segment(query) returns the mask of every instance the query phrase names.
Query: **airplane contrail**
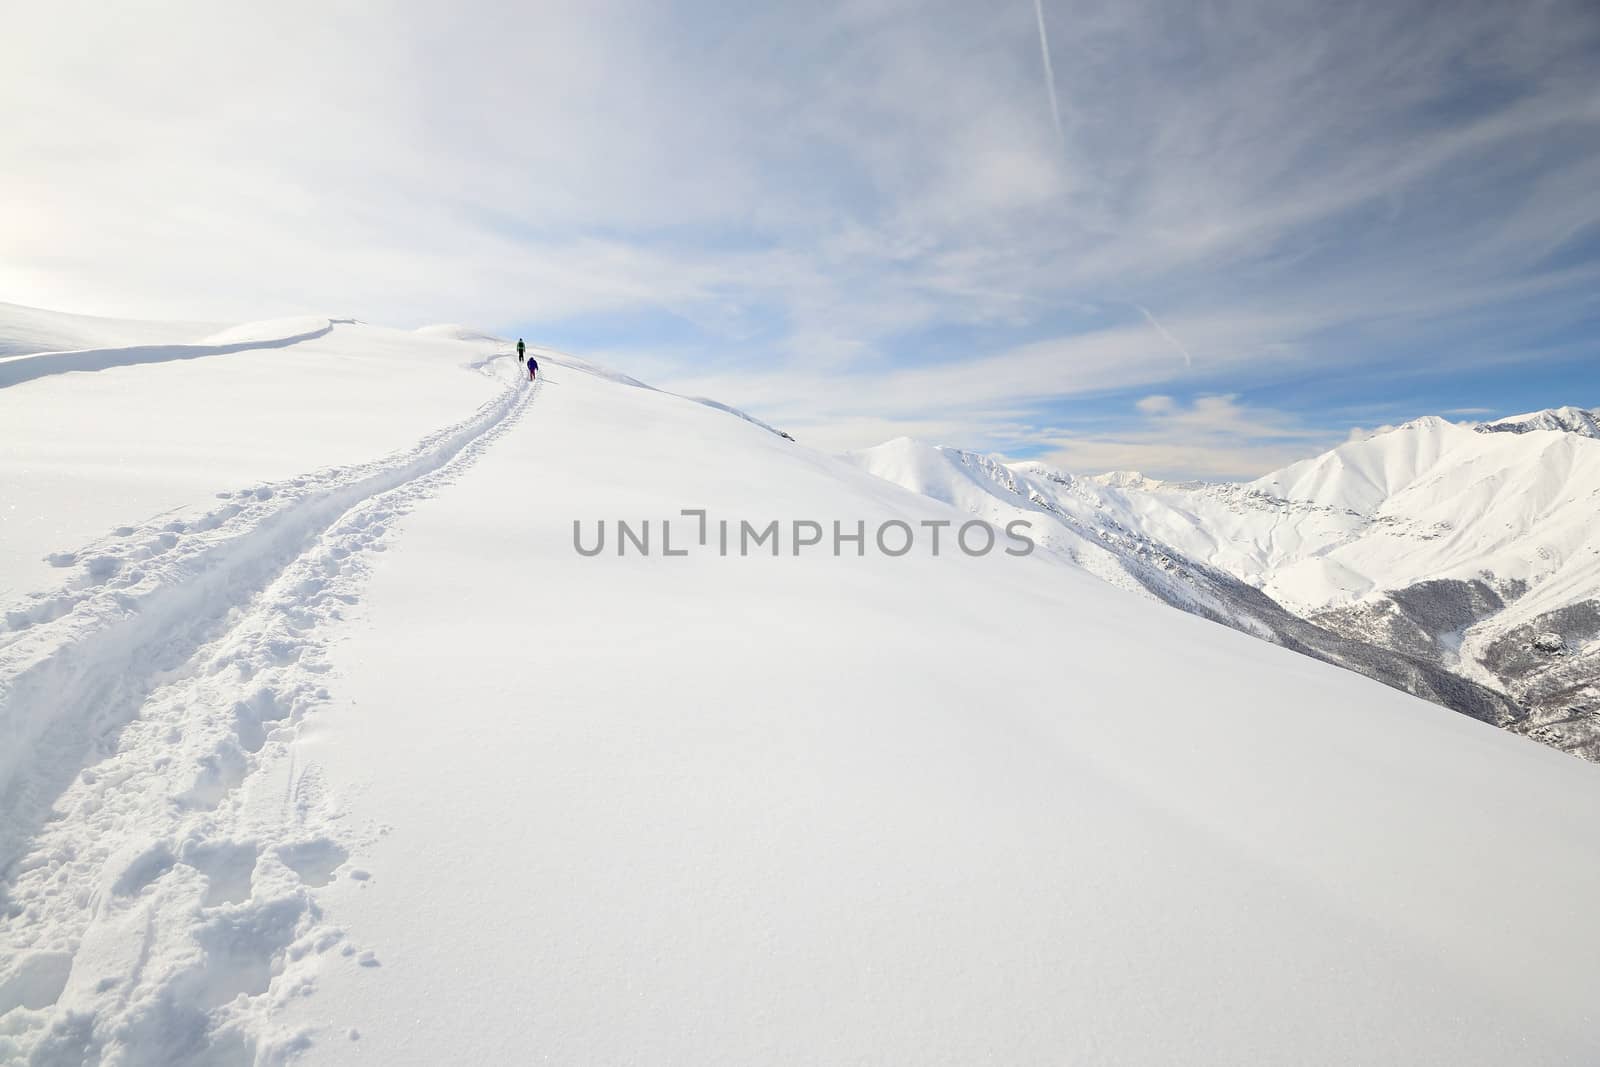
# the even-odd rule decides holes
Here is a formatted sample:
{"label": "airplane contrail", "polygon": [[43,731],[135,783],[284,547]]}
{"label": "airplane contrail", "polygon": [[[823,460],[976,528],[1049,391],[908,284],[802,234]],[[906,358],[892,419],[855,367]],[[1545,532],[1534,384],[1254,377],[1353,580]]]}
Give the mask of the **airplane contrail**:
{"label": "airplane contrail", "polygon": [[1192,358],[1188,350],[1161,323],[1149,309],[1138,303],[1132,303],[1132,306],[1138,310],[1152,327],[1175,349],[1182,355],[1187,366],[1192,368]]}
{"label": "airplane contrail", "polygon": [[1043,62],[1054,128],[1061,146],[1065,148],[1065,140],[1062,126],[1044,14],[1041,0],[1034,0]]}
{"label": "airplane contrail", "polygon": [[[1043,64],[1053,124],[1060,147],[1065,151],[1065,141],[1043,7],[1043,0],[1034,0],[1035,10]],[[1190,352],[1173,334],[1169,332],[1149,309],[1138,303],[1132,303],[1135,307],[1158,334],[1184,358],[1186,367],[1192,368],[1193,362]]]}

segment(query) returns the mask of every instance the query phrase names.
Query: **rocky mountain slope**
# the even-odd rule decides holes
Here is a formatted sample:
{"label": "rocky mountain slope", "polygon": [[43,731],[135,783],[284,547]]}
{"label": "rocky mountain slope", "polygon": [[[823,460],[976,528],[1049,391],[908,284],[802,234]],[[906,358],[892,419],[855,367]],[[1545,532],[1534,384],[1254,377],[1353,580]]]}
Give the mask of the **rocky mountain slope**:
{"label": "rocky mountain slope", "polygon": [[1475,426],[1426,417],[1244,483],[1169,483],[1130,473],[1078,478],[1035,463],[1004,464],[991,458],[899,440],[855,456],[858,463],[878,475],[981,514],[1031,515],[1044,523],[1043,544],[1074,557],[1103,578],[1364,674],[1589,759],[1600,759],[1600,444],[1595,413],[1566,407]]}
{"label": "rocky mountain slope", "polygon": [[1578,434],[1590,438],[1600,439],[1600,409],[1583,410],[1570,405],[1506,418],[1498,421],[1482,423],[1475,427],[1478,432],[1489,433],[1503,432],[1524,433],[1536,430],[1554,430]]}

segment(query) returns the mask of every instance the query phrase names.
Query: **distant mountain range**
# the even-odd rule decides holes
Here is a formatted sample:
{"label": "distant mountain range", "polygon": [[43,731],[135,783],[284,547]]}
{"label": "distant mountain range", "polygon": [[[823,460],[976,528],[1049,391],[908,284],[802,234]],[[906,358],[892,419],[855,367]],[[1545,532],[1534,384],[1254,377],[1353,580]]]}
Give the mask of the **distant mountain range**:
{"label": "distant mountain range", "polygon": [[902,439],[854,455],[856,463],[878,475],[996,521],[1032,517],[1040,544],[1065,554],[1103,579],[1357,672],[1588,759],[1600,761],[1600,411],[1561,407],[1474,425],[1427,416],[1244,483],[1170,482],[1125,472],[1085,477]]}
{"label": "distant mountain range", "polygon": [[1491,423],[1482,423],[1475,427],[1478,431],[1487,433],[1506,432],[1519,434],[1537,430],[1549,430],[1573,433],[1594,439],[1600,439],[1600,409],[1586,410],[1570,406],[1564,406],[1511,417]]}

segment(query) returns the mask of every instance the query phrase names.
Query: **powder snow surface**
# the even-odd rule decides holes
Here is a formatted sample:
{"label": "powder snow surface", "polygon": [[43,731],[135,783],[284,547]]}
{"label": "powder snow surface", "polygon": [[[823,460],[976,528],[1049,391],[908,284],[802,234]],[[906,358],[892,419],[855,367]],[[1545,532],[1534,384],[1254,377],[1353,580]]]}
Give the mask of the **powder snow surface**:
{"label": "powder snow surface", "polygon": [[[322,338],[277,349],[41,378],[0,389],[0,401],[54,414],[6,435],[42,463],[68,439],[43,436],[120,379],[170,458],[186,438],[222,483],[197,466],[64,526],[30,546],[73,558],[52,590],[9,599],[0,642],[0,1060],[43,1063],[1347,1062],[1560,1063],[1600,1058],[1592,1001],[1600,976],[1595,768],[1358,677],[1111,588],[1054,551],[976,559],[919,545],[904,558],[790,551],[787,522],[964,521],[960,504],[921,496],[717,410],[539,353],[548,379],[530,388],[500,342],[442,330],[413,336],[335,323]],[[782,554],[725,558],[698,544],[680,509],[785,526]],[[654,519],[653,556],[577,556],[572,524]],[[70,455],[30,490],[46,513],[122,479]],[[252,388],[298,429],[279,449],[244,445],[267,419],[238,402]],[[659,521],[669,518],[688,557],[661,557]]]}
{"label": "powder snow surface", "polygon": [[[361,461],[410,444],[427,429],[449,422],[491,395],[496,386],[481,375],[461,373],[461,362],[483,356],[468,346],[402,331],[331,322],[324,318],[250,324],[202,336],[194,346],[171,345],[18,358],[74,367],[0,389],[0,544],[0,598],[48,587],[61,577],[58,568],[76,563],[75,550],[123,525],[166,512],[172,520],[194,517],[194,506],[254,483],[283,479],[324,466]],[[4,380],[11,361],[0,361],[0,384]]]}

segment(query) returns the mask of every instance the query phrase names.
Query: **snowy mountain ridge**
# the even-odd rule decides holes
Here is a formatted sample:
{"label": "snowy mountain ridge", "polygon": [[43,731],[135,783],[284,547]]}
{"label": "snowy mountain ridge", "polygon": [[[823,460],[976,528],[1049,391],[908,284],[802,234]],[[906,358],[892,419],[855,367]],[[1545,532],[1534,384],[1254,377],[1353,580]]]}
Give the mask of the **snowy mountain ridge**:
{"label": "snowy mountain ridge", "polygon": [[[414,332],[330,319],[242,328],[207,346],[217,328],[33,359],[0,393],[0,863],[0,1063],[157,1065],[523,1062],[815,1062],[1290,1062],[1336,1047],[1352,1062],[1589,1062],[1599,1047],[1587,1019],[1600,957],[1592,768],[1396,691],[1407,690],[1495,722],[1506,698],[1420,657],[1348,639],[1294,615],[1243,579],[1171,547],[1227,545],[1212,516],[1230,516],[1256,539],[1233,551],[1242,567],[1381,520],[1256,489],[1099,481],[901,440],[850,463],[607,369],[536,347],[544,380],[530,384],[506,342],[458,327]],[[976,512],[1034,520],[1044,550],[1016,559],[1001,554],[574,556],[573,520],[671,514],[689,505],[712,513],[948,525]],[[1295,655],[1151,601],[1174,604],[1309,655]],[[1503,907],[1538,885],[1538,907]]]}
{"label": "snowy mountain ridge", "polygon": [[1582,409],[1564,408],[1517,417],[1510,432],[1427,416],[1243,483],[1178,483],[1153,480],[1132,472],[1086,477],[900,440],[854,456],[865,470],[978,514],[1045,511],[1056,527],[1044,541],[1109,581],[1303,650],[1591,759],[1600,758],[1600,442],[1590,436]]}
{"label": "snowy mountain ridge", "polygon": [[1600,409],[1587,410],[1571,406],[1563,406],[1505,418],[1497,421],[1477,424],[1474,428],[1479,432],[1487,433],[1506,432],[1518,434],[1541,430],[1547,430],[1577,434],[1591,438],[1600,439]]}

